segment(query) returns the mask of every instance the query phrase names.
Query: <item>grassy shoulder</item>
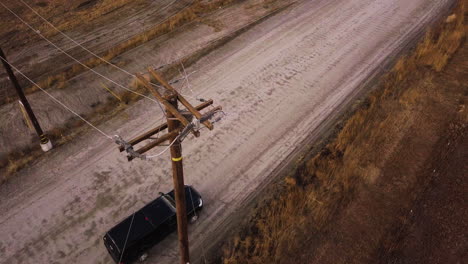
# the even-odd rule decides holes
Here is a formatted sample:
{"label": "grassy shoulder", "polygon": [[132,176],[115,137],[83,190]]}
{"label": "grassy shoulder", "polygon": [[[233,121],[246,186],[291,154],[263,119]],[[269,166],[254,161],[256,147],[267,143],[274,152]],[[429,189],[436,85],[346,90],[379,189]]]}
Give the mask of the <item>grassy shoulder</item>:
{"label": "grassy shoulder", "polygon": [[[232,239],[231,243],[224,249],[223,263],[368,263],[384,262],[394,259],[393,251],[405,252],[399,241],[405,237],[398,232],[411,218],[412,209],[430,188],[434,174],[451,160],[456,150],[465,148],[468,118],[465,106],[468,94],[466,88],[468,72],[466,63],[467,50],[464,44],[466,32],[466,1],[460,1],[453,14],[431,30],[412,53],[400,59],[355,113],[346,121],[344,126],[324,149],[312,159],[303,161],[294,175],[286,178],[284,184],[278,187],[279,192],[273,199],[262,204],[252,217],[243,232]],[[452,166],[464,166],[462,161]]]}

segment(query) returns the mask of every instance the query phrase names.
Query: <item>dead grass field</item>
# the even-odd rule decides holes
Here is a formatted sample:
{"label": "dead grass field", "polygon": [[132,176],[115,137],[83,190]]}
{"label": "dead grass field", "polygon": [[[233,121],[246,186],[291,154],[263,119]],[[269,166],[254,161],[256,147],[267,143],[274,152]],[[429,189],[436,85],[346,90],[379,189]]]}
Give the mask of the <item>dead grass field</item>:
{"label": "dead grass field", "polygon": [[[132,37],[98,55],[105,60],[110,61],[117,56],[162,35],[166,34],[190,22],[201,19],[201,17],[215,10],[226,6],[238,0],[219,0],[211,1],[195,0],[178,13],[166,19],[165,21],[142,33]],[[92,19],[100,16],[101,14],[110,12],[110,10],[119,8],[127,4],[128,0],[122,0],[118,1],[105,1],[94,7],[91,7],[87,10],[72,12],[71,16],[67,19],[53,24],[60,25],[58,28],[62,30],[67,30],[76,27],[82,21],[92,21]],[[63,88],[66,84],[68,80],[88,70],[88,68],[92,68],[106,63],[102,60],[94,57],[86,60],[79,64],[77,63],[58,74],[52,75],[37,82],[41,87],[46,88],[54,87],[57,88]],[[45,36],[57,33],[47,25],[43,25],[45,32]],[[31,93],[39,90],[34,86],[30,86],[25,89],[25,93]]]}
{"label": "dead grass field", "polygon": [[[443,21],[426,35],[420,44],[408,55],[400,59],[389,73],[383,77],[378,89],[374,90],[344,124],[332,141],[321,152],[311,159],[303,162],[292,176],[286,178],[284,184],[278,187],[278,194],[270,200],[260,205],[243,231],[238,235],[224,248],[222,264],[245,263],[376,263],[375,259],[371,262],[366,254],[380,243],[381,234],[373,230],[374,240],[360,243],[362,233],[355,230],[353,240],[348,240],[348,245],[355,243],[363,246],[355,251],[347,251],[353,257],[346,259],[338,254],[339,248],[328,244],[322,247],[318,246],[321,237],[334,232],[328,228],[335,218],[357,195],[358,185],[371,185],[379,181],[385,166],[399,167],[399,164],[387,164],[405,135],[411,135],[413,127],[419,128],[419,132],[427,134],[428,142],[437,141],[435,137],[429,137],[430,126],[425,123],[417,125],[417,119],[422,116],[427,118],[431,116],[431,111],[436,111],[442,118],[446,115],[449,129],[459,131],[466,125],[467,120],[464,99],[467,95],[465,66],[461,64],[458,76],[451,76],[451,82],[440,83],[435,80],[443,72],[449,61],[465,40],[467,30],[466,21],[466,1],[460,1],[452,16]],[[416,166],[418,160],[424,160],[429,153],[417,151],[418,145],[408,145],[408,157],[400,157],[401,165],[406,161],[414,159],[414,163],[407,166]],[[445,130],[444,123],[431,122],[434,131]],[[449,117],[461,115],[462,119],[450,124]],[[359,211],[354,213],[371,214],[373,208],[361,208],[364,212]],[[336,234],[335,240],[341,240],[346,234]],[[447,105],[455,109],[445,112]],[[419,137],[416,131],[413,137]],[[398,171],[404,175],[405,171]]]}
{"label": "dead grass field", "polygon": [[[61,0],[43,1],[37,1],[25,0],[26,3],[47,19],[58,28],[64,31],[73,29],[79,26],[91,25],[94,20],[112,12],[125,6],[137,6],[145,1],[143,0],[79,0],[65,1]],[[15,43],[14,45],[19,46],[23,45],[32,38],[38,38],[33,33],[29,33],[27,26],[12,19],[5,19],[0,26],[0,35],[9,38],[9,43]],[[44,22],[20,2],[11,1],[10,3],[4,3],[16,13],[39,29],[47,38],[59,33]],[[12,18],[11,14],[3,8],[0,8],[0,17]]]}

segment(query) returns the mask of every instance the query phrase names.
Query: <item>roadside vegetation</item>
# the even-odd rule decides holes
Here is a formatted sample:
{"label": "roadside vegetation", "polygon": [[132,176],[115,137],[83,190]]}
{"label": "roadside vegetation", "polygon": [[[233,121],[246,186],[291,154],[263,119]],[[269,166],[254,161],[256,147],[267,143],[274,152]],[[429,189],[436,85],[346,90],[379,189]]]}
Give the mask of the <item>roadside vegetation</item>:
{"label": "roadside vegetation", "polygon": [[[201,16],[236,1],[237,0],[222,0],[210,1],[210,2],[195,0],[190,4],[178,13],[168,18],[163,22],[146,31],[134,36],[127,40],[111,48],[99,55],[105,60],[109,61],[121,54],[145,43],[155,38],[168,33],[175,29],[195,20]],[[48,88],[53,86],[64,87],[67,80],[88,70],[87,67],[92,68],[105,63],[103,60],[93,57],[82,62],[86,67],[80,64],[76,64],[63,72],[57,75],[50,76],[46,79],[40,81],[39,85],[44,88]],[[33,92],[37,90],[36,86],[32,86],[26,89],[26,92]]]}
{"label": "roadside vegetation", "polygon": [[[316,155],[311,158],[299,162],[298,168],[280,184],[274,187],[276,191],[274,197],[260,204],[243,228],[224,248],[221,262],[225,264],[244,263],[305,263],[301,261],[312,261],[309,257],[319,255],[324,252],[311,252],[322,234],[331,232],[328,228],[333,219],[355,198],[358,187],[364,182],[371,183],[377,181],[397,145],[401,143],[403,135],[411,134],[417,118],[427,117],[434,113],[447,118],[447,123],[429,123],[438,129],[462,130],[468,120],[465,108],[467,75],[465,64],[454,70],[459,75],[446,77],[450,82],[435,79],[441,77],[447,65],[457,51],[465,42],[467,28],[465,19],[467,14],[466,1],[462,0],[458,4],[453,13],[428,32],[414,50],[396,62],[392,70],[382,78],[378,85],[338,129],[333,139]],[[407,145],[413,156],[407,156],[416,160],[420,154],[416,150],[418,146]],[[380,241],[381,234],[375,234],[375,241],[362,242],[373,246]],[[448,124],[451,116],[457,116],[457,122]],[[426,123],[419,126],[423,134]],[[355,253],[356,260],[361,253]],[[392,164],[397,167],[401,164]]]}
{"label": "roadside vegetation", "polygon": [[[125,8],[132,8],[140,6],[145,3],[145,0],[72,0],[68,1],[58,0],[48,0],[40,1],[24,0],[24,2],[30,6],[59,29],[63,31],[67,31],[79,28],[84,31],[88,28],[93,27],[96,21],[101,19],[107,15]],[[0,36],[4,36],[0,42],[4,48],[22,48],[25,44],[41,39],[25,25],[13,17],[3,6],[0,10],[0,16],[7,19],[3,20],[0,26]],[[26,21],[30,23],[45,36],[49,38],[59,33],[38,17],[35,13],[31,11],[21,2],[12,1],[5,4]]]}
{"label": "roadside vegetation", "polygon": [[[177,13],[167,18],[162,22],[143,32],[133,36],[115,46],[111,47],[98,55],[106,61],[110,61],[121,54],[165,34],[169,33],[175,29],[194,21],[198,20],[202,17],[220,8],[225,7],[235,2],[240,2],[243,0],[215,0],[211,1],[201,0],[195,0],[191,1],[187,1],[187,5]],[[87,1],[82,3],[73,10],[65,11],[70,13],[69,17],[60,16],[56,19],[52,19],[52,23],[57,26],[60,30],[69,30],[81,26],[83,20],[89,24],[93,19],[129,4],[130,0],[108,1],[106,0],[101,2],[95,1]],[[51,88],[65,88],[68,80],[92,68],[106,63],[102,60],[96,57],[92,57],[70,66],[59,73],[47,77],[36,82],[44,89]],[[61,5],[44,2],[43,7],[39,6],[38,13],[56,12],[55,7]],[[55,30],[45,23],[40,23],[39,27],[42,34],[48,36],[58,34]],[[26,32],[30,32],[21,24],[15,24],[12,31],[6,35],[18,36],[23,34],[13,34],[21,31]],[[36,86],[32,85],[25,88],[25,94],[33,93],[39,89]],[[38,20],[32,12],[26,13],[30,20]],[[5,103],[11,102],[15,98],[3,98],[0,102]],[[8,28],[6,24],[0,28],[0,34]],[[137,5],[139,1],[130,4]],[[59,10],[64,9],[61,6]]]}

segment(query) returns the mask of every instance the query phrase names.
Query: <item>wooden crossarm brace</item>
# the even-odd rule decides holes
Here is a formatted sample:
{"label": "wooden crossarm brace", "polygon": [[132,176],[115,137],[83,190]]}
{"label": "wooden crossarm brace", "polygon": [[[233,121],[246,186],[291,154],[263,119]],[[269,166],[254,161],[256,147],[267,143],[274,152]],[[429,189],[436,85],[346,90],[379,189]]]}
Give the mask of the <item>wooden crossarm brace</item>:
{"label": "wooden crossarm brace", "polygon": [[171,112],[184,126],[188,126],[189,122],[177,109],[164,98],[162,96],[155,88],[151,86],[149,82],[142,76],[140,74],[136,74],[136,76],[140,81],[156,98],[158,100],[165,106],[167,110]]}
{"label": "wooden crossarm brace", "polygon": [[[133,146],[143,141],[160,132],[166,129],[167,127],[167,123],[165,123],[163,124],[158,126],[135,138],[129,141],[128,143]],[[121,145],[119,148],[120,152],[121,152],[125,150]]]}
{"label": "wooden crossarm brace", "polygon": [[[135,151],[138,152],[136,153],[143,154],[162,143],[168,140],[173,136],[177,136],[181,130],[182,129],[178,129],[164,135],[150,143],[141,148]],[[134,157],[128,157],[128,161],[130,161],[134,159]]]}
{"label": "wooden crossarm brace", "polygon": [[[201,119],[202,115],[199,111],[188,102],[183,96],[178,93],[176,89],[175,89],[166,81],[157,72],[150,68],[148,68],[148,70],[153,77],[167,89],[175,94],[181,103],[199,120]],[[210,121],[206,121],[202,122],[208,129],[213,130],[213,126]]]}
{"label": "wooden crossarm brace", "polygon": [[[160,132],[166,129],[167,127],[167,122],[163,124],[158,126],[146,132],[139,136],[135,137],[135,138],[130,140],[128,143],[133,146],[143,141]],[[209,100],[197,106],[196,107],[197,110],[202,110],[208,106],[213,104],[213,100]],[[119,148],[120,152],[124,151],[124,149],[121,145]]]}

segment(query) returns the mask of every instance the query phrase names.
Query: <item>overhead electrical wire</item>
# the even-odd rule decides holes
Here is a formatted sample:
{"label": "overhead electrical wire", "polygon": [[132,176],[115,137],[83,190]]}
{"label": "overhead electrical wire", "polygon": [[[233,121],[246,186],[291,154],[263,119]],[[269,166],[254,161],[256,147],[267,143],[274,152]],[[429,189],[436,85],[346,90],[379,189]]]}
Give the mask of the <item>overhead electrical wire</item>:
{"label": "overhead electrical wire", "polygon": [[92,72],[114,84],[123,89],[138,95],[150,100],[158,104],[164,116],[165,113],[160,103],[160,102],[147,96],[143,94],[130,89],[118,83],[104,75],[103,75],[85,64],[80,61],[71,55],[66,51],[59,47],[47,38],[38,30],[37,30],[24,20],[12,10],[6,6],[6,5],[1,2],[0,3],[1,5],[17,18],[42,38],[58,50],[60,51],[76,62],[78,63]]}
{"label": "overhead electrical wire", "polygon": [[130,232],[134,221],[135,213],[133,213],[132,216],[128,231],[126,237],[123,248],[122,252],[120,256],[119,261],[118,263],[120,264],[124,255],[124,254],[128,240],[129,236],[130,236]]}
{"label": "overhead electrical wire", "polygon": [[[120,67],[99,56],[70,37],[51,23],[30,6],[22,0],[20,1],[55,30],[78,46],[104,62],[109,65],[131,76],[135,77],[135,75]],[[108,135],[93,125],[88,121],[78,114],[69,108],[26,76],[15,67],[10,64],[14,69],[53,99],[55,101],[68,110],[77,116],[89,125],[98,131],[103,135],[114,141],[118,142],[117,141],[118,136],[112,137]],[[82,65],[96,73],[95,71],[80,62],[71,56],[62,49],[57,46],[47,39],[41,34],[33,28],[11,10],[2,3],[3,6],[34,31],[42,37],[56,48],[61,51],[68,56]],[[164,150],[157,154],[149,156],[145,156],[145,159],[150,159],[155,158],[163,154],[179,139],[180,135],[179,134]],[[126,246],[132,226],[135,215],[133,213],[131,221],[125,241],[123,251],[120,257],[119,263],[121,262]],[[188,76],[182,63],[183,71],[184,69],[185,80],[189,89],[193,92],[188,81]],[[147,98],[155,102],[155,100],[133,91],[125,89]],[[97,74],[117,85],[115,82],[107,78],[100,74]],[[160,107],[162,112],[164,113],[161,104],[157,102]],[[160,87],[159,85],[152,83],[150,84]],[[120,85],[119,86],[124,89],[126,88]],[[171,4],[175,2],[174,0]]]}
{"label": "overhead electrical wire", "polygon": [[181,134],[179,134],[166,148],[157,154],[151,155],[146,155],[145,154],[144,159],[151,159],[156,158],[160,156],[169,150],[176,141],[180,138]]}
{"label": "overhead electrical wire", "polygon": [[63,103],[44,89],[32,80],[22,72],[16,67],[6,60],[0,57],[1,60],[8,64],[17,72],[25,78],[48,96],[54,101],[73,114],[82,120],[91,127],[100,133],[104,136],[114,141],[114,138],[95,126],[90,122],[70,108]]}
{"label": "overhead electrical wire", "polygon": [[[23,0],[20,0],[21,4],[22,3],[35,14],[39,17],[46,23],[63,36],[75,44],[75,45],[80,47],[92,55],[96,58],[113,67],[132,77],[137,77],[132,73],[114,64],[103,58],[94,52],[90,50],[78,42],[62,31],[45,18],[40,14],[33,8]],[[162,8],[160,11],[163,10],[174,3],[176,1],[174,1]],[[150,84],[157,87],[161,87],[161,86],[152,82],[150,82]],[[177,82],[184,78],[180,78],[182,79],[175,80],[174,82]]]}
{"label": "overhead electrical wire", "polygon": [[[82,116],[73,110],[58,99],[52,95],[36,83],[12,64],[6,60],[0,57],[0,59],[8,64],[17,72],[26,79],[43,92],[58,104],[79,118],[92,128],[107,138],[113,141],[114,142],[119,144],[118,139],[120,139],[120,137],[116,135],[117,136],[111,136],[100,129],[94,125]],[[165,149],[157,154],[149,156],[142,156],[144,160],[148,159],[152,159],[160,156],[169,150],[170,147],[179,139],[180,135],[174,139]]]}
{"label": "overhead electrical wire", "polygon": [[[166,115],[159,101],[137,92],[129,89],[107,77],[101,74],[88,66],[84,64],[64,50],[56,45],[25,21],[18,15],[4,4],[1,1],[0,4],[23,23],[27,26],[42,38],[57,49],[81,65],[88,69],[94,73],[107,80],[128,91],[136,94],[146,98],[152,101],[157,103],[161,109],[163,115]],[[3,59],[6,62],[21,75],[25,78],[35,86],[37,87],[57,103],[76,116],[82,120],[88,125],[97,131],[104,136],[117,143],[120,138],[118,135],[113,137],[107,134],[95,126],[90,122],[67,106],[44,89],[27,76],[16,67],[7,61]],[[129,74],[135,76],[127,71],[101,58],[105,62],[120,69],[124,72]],[[169,147],[157,155],[149,156],[148,158],[156,157],[161,155],[169,149]],[[96,55],[87,49],[85,49],[95,56],[100,57]],[[175,140],[169,145],[172,146],[176,140]],[[78,43],[77,42],[73,40],[74,43]]]}
{"label": "overhead electrical wire", "polygon": [[80,47],[97,58],[109,65],[131,76],[135,76],[135,75],[120,67],[116,65],[101,57],[95,53],[79,43],[59,29],[50,22],[29,5],[25,2],[22,0],[19,1],[22,3],[27,7],[45,22],[54,29],[66,38],[71,41],[76,45]]}
{"label": "overhead electrical wire", "polygon": [[[159,106],[163,114],[165,114],[160,102],[138,92],[132,90],[120,84],[96,71],[78,60],[63,49],[59,47],[47,38],[18,15],[4,4],[0,2],[1,5],[22,22],[42,38],[58,50],[66,55],[76,62],[83,66],[92,72],[123,89],[136,94],[157,103]],[[136,77],[137,76],[101,57],[92,51],[82,45],[56,27],[50,22],[24,1],[20,0],[21,2],[38,16],[45,22],[66,38],[68,39],[81,48],[100,60],[130,76]],[[118,142],[117,138],[122,139],[117,136],[112,137],[102,131],[71,109],[54,97],[49,93],[25,75],[15,67],[9,63],[13,68],[56,102],[78,117],[90,126],[106,137],[116,142]],[[179,139],[180,135],[172,141],[164,150],[157,154],[148,156],[144,155],[144,159],[148,159],[155,158],[163,154]],[[194,93],[190,86],[188,79],[189,74],[187,73],[183,64],[182,65],[184,73],[184,77],[174,81],[174,83],[184,79],[184,84],[187,84],[193,95]],[[162,86],[149,82],[154,86],[160,87]],[[195,100],[205,101],[195,96]]]}

